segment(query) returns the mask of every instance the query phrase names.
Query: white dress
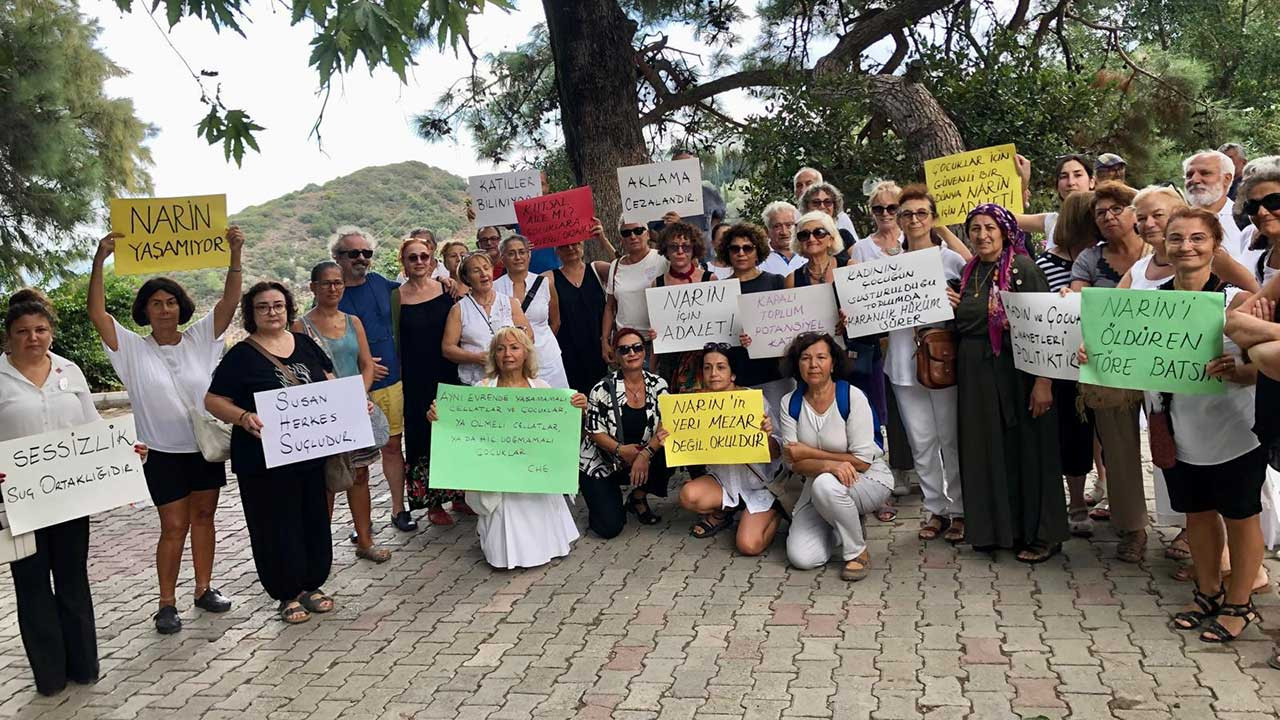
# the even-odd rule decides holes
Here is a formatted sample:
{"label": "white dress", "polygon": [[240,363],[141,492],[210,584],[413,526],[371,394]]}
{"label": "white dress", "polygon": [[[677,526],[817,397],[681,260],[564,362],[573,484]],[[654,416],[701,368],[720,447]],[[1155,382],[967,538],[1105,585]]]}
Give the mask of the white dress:
{"label": "white dress", "polygon": [[[477,531],[486,561],[494,568],[538,567],[570,552],[572,542],[581,537],[563,496],[557,494],[466,491],[466,501],[478,513]],[[485,379],[475,384],[486,387],[495,387],[497,379]],[[537,378],[530,380],[530,387],[548,387],[547,383]]]}
{"label": "white dress", "polygon": [[[722,488],[722,508],[734,508],[744,501],[748,513],[754,514],[768,511],[777,500],[766,484],[773,478],[779,464],[777,459],[766,463],[736,464],[732,465],[716,464],[707,465],[706,470],[707,474],[715,478]],[[766,412],[775,430],[778,426],[775,407],[766,407]]]}
{"label": "white dress", "polygon": [[[497,291],[488,317],[484,312],[483,307],[469,294],[459,300],[461,327],[460,346],[464,351],[487,353],[495,332],[500,328],[513,325],[511,314],[511,301],[509,296]],[[465,363],[458,366],[459,379],[464,384],[475,385],[484,379],[484,364]]]}
{"label": "white dress", "polygon": [[[551,282],[544,279],[535,296],[525,313],[526,317],[533,329],[539,369],[537,377],[553,388],[568,388],[569,384],[563,362],[561,350],[549,324]],[[515,299],[513,283],[509,276],[504,275],[494,281],[495,292],[509,296],[512,304],[517,304],[523,301],[523,297]],[[539,276],[532,275],[526,277],[526,293]]]}

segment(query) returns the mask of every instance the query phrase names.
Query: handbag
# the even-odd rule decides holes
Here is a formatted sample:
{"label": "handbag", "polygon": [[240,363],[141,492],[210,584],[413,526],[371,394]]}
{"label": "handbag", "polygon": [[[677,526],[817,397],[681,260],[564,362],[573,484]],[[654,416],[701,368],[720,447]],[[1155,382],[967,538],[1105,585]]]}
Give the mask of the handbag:
{"label": "handbag", "polygon": [[[336,493],[348,490],[355,484],[355,469],[349,451],[325,457],[324,472],[326,487],[329,492]],[[300,384],[294,372],[282,363],[250,336],[245,341],[271,362],[290,386],[296,386]]]}
{"label": "handbag", "polygon": [[6,564],[29,557],[35,554],[37,550],[37,545],[34,532],[30,532],[16,535],[11,532],[5,510],[0,502],[0,564]]}
{"label": "handbag", "polygon": [[230,457],[232,426],[214,417],[202,408],[197,408],[189,403],[170,366],[160,358],[160,363],[167,371],[177,398],[186,410],[192,426],[198,449],[205,460],[212,463],[225,463]]}
{"label": "handbag", "polygon": [[954,330],[942,328],[923,328],[916,333],[916,372],[918,384],[929,389],[944,389],[956,385],[956,339]]}
{"label": "handbag", "polygon": [[1152,461],[1155,466],[1163,470],[1172,469],[1177,463],[1175,442],[1170,412],[1171,410],[1172,395],[1168,393],[1160,393],[1162,409],[1152,411],[1148,413],[1148,435]]}

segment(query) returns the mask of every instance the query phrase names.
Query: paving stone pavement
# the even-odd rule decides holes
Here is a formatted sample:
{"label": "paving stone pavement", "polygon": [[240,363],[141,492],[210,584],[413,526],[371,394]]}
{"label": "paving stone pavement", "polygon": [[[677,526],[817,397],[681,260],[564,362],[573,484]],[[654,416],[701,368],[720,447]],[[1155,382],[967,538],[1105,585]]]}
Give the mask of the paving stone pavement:
{"label": "paving stone pavement", "polygon": [[[732,551],[730,533],[699,541],[686,533],[692,517],[666,503],[654,504],[665,520],[652,528],[632,523],[613,541],[584,536],[568,557],[531,571],[493,571],[483,562],[471,520],[403,535],[389,525],[386,497],[374,504],[378,540],[396,552],[384,566],[356,560],[345,538],[349,517],[341,500],[334,525],[335,562],[327,589],[337,598],[338,610],[299,626],[285,626],[257,583],[235,484],[231,483],[221,502],[215,582],[236,604],[222,617],[191,609],[190,565],[183,566],[181,634],[159,637],[150,623],[156,596],[153,559],[159,525],[151,508],[123,509],[93,518],[90,566],[98,623],[102,680],[46,699],[35,694],[18,633],[10,580],[0,577],[0,716],[48,720],[102,718],[218,719],[443,718],[510,720],[521,718],[841,718],[975,718],[1273,718],[1280,715],[1280,674],[1264,664],[1280,633],[1280,602],[1273,593],[1256,598],[1269,621],[1230,646],[1210,646],[1166,627],[1170,613],[1189,598],[1190,586],[1169,579],[1174,566],[1161,552],[1174,531],[1153,532],[1141,566],[1113,560],[1117,538],[1104,524],[1092,541],[1072,539],[1058,557],[1030,568],[1005,551],[994,558],[915,537],[920,517],[919,494],[902,499],[899,519],[890,525],[868,520],[875,569],[863,583],[842,583],[836,562],[817,572],[787,568],[782,535],[762,558],[740,557]],[[1275,578],[1280,563],[1267,561]]]}

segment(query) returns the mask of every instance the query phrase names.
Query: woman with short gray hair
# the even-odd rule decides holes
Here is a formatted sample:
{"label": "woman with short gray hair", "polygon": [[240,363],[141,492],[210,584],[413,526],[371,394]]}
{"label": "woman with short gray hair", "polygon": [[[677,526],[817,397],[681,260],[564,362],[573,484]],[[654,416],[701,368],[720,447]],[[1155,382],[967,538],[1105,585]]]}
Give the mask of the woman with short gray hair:
{"label": "woman with short gray hair", "polygon": [[511,303],[520,307],[531,327],[540,371],[538,377],[554,388],[568,388],[569,384],[556,334],[560,326],[559,302],[553,282],[543,275],[530,276],[529,267],[532,250],[527,239],[520,235],[510,235],[501,242],[500,251],[507,272],[493,282],[495,292],[511,297]]}
{"label": "woman with short gray hair", "polygon": [[[821,182],[811,185],[802,195],[800,204],[802,213],[807,213],[815,210],[824,212],[831,216],[834,222],[844,210],[844,197],[840,190],[829,182]],[[842,251],[837,255],[837,259],[841,266],[848,264],[850,248],[857,242],[857,238],[847,230],[839,228],[838,232],[841,238]]]}

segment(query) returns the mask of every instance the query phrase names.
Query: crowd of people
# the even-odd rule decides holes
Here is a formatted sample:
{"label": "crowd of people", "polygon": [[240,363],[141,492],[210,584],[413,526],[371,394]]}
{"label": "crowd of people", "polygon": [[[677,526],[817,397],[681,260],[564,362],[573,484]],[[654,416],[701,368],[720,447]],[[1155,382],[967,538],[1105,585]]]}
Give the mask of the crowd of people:
{"label": "crowd of people", "polygon": [[[242,232],[229,228],[230,261],[222,298],[201,318],[183,286],[165,277],[143,282],[130,313],[138,334],[106,312],[103,271],[119,235],[103,238],[93,264],[87,311],[132,403],[148,487],[159,514],[157,632],[181,630],[177,578],[187,535],[191,535],[195,607],[226,613],[233,603],[214,586],[215,515],[226,468],[205,456],[196,431],[204,411],[232,426],[230,452],[259,580],[285,623],[301,623],[336,606],[324,589],[332,562],[331,520],[335,498],[323,460],[266,468],[254,392],[359,374],[387,440],[355,460],[355,480],[346,491],[356,556],[379,564],[391,555],[375,542],[367,465],[380,460],[390,493],[393,527],[412,533],[417,510],[434,526],[474,515],[483,557],[495,568],[535,567],[568,554],[580,533],[562,495],[474,492],[433,487],[430,438],[441,384],[567,388],[583,418],[577,481],[590,532],[605,540],[620,536],[629,518],[650,526],[676,505],[692,514],[691,535],[705,539],[732,528],[738,553],[760,556],[785,529],[785,561],[799,569],[819,568],[838,556],[843,580],[860,581],[875,566],[865,538],[866,516],[893,521],[895,500],[918,478],[925,511],[918,539],[959,543],[1033,564],[1051,559],[1070,536],[1090,537],[1097,521],[1114,525],[1120,562],[1143,562],[1149,540],[1140,429],[1143,415],[1151,429],[1158,523],[1185,527],[1163,552],[1184,561],[1191,601],[1169,621],[1209,642],[1230,642],[1260,618],[1249,596],[1270,583],[1263,568],[1262,500],[1268,465],[1277,466],[1280,421],[1268,410],[1280,377],[1279,281],[1280,156],[1248,162],[1236,145],[1186,158],[1182,193],[1171,184],[1131,189],[1120,156],[1067,155],[1056,161],[1057,212],[1019,215],[987,203],[967,213],[963,241],[938,221],[937,205],[925,186],[881,181],[868,194],[874,230],[859,238],[840,190],[807,166],[795,172],[793,197],[766,205],[759,222],[724,223],[720,214],[595,228],[584,241],[536,251],[517,228],[480,227],[476,247],[415,229],[398,245],[401,279],[373,272],[374,239],[356,228],[340,228],[309,280],[314,305],[302,313],[288,285],[267,279],[241,292]],[[1088,287],[1222,292],[1227,314],[1223,354],[1205,367],[1229,389],[1216,396],[1145,393],[1035,376],[1016,368],[1001,292],[1072,293]],[[840,267],[935,248],[942,259],[954,321],[866,338],[807,332],[792,338],[781,359],[751,358],[749,335],[694,351],[655,355],[644,290],[653,287],[736,279],[742,295],[833,283]],[[38,553],[13,564],[20,627],[40,693],[96,678],[97,664],[86,569],[89,523],[82,519],[37,531]],[[80,369],[49,351],[57,319],[37,291],[25,290],[11,298],[5,322],[9,353],[0,359],[0,438],[13,438],[96,419]],[[671,468],[659,395],[760,389],[769,461]],[[955,381],[943,387],[921,381],[916,356],[936,331],[954,336]],[[224,336],[238,308],[248,337],[227,350]],[[1032,257],[1031,232],[1045,233],[1045,249]],[[587,262],[589,243],[616,259]],[[1025,190],[1030,188],[1031,163],[1018,157]]]}

